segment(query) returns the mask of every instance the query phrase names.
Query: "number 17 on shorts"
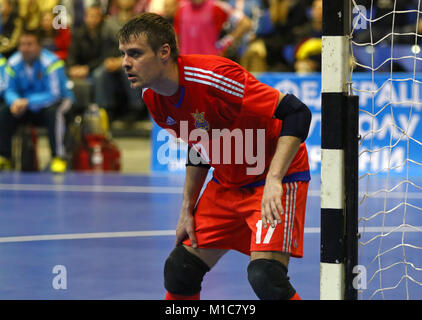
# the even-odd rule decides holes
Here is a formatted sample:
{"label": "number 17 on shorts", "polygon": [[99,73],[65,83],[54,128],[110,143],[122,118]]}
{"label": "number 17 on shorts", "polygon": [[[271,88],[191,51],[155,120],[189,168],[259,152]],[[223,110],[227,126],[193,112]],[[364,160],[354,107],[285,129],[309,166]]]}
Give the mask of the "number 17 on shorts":
{"label": "number 17 on shorts", "polygon": [[253,234],[251,240],[251,251],[279,251],[289,253],[294,257],[303,257],[303,243],[304,223],[306,207],[306,199],[309,182],[296,181],[298,182],[287,183],[283,184],[283,194],[282,203],[284,212],[281,216],[281,223],[273,227],[264,228],[263,223],[260,216],[260,212],[254,215],[254,224],[252,228],[252,220],[250,224]]}
{"label": "number 17 on shorts", "polygon": [[256,230],[256,244],[261,244],[261,242],[264,244],[268,244],[270,241],[275,229],[276,228],[271,226],[269,227],[264,239],[262,240],[262,236],[263,222],[264,221],[260,220],[256,223],[257,232]]}

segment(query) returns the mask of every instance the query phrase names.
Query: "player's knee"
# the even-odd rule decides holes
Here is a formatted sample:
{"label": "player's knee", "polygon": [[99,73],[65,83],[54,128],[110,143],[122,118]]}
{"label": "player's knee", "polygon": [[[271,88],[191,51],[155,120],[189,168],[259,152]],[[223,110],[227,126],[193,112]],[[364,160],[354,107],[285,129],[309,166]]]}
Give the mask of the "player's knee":
{"label": "player's knee", "polygon": [[257,297],[262,300],[287,300],[293,297],[296,291],[291,285],[287,276],[287,269],[283,264],[276,260],[268,259],[258,259],[250,262],[248,266],[248,279]]}
{"label": "player's knee", "polygon": [[174,294],[184,295],[188,296],[196,294],[201,291],[201,284],[204,276],[210,269],[206,263],[183,247],[184,246],[177,246],[170,254],[165,263],[164,270],[164,285],[167,291]]}

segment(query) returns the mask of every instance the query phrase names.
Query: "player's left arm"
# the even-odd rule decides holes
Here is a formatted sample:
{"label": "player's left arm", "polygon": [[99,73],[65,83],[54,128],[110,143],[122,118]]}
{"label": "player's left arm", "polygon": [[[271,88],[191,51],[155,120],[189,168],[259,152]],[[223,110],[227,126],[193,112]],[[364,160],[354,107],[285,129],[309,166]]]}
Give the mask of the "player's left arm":
{"label": "player's left arm", "polygon": [[311,113],[308,107],[293,95],[289,94],[288,95],[280,94],[279,103],[273,117],[283,120],[283,124],[282,128],[274,156],[270,164],[269,170],[266,179],[261,206],[261,216],[265,229],[269,224],[274,227],[277,223],[281,223],[280,215],[284,213],[281,201],[283,192],[282,181],[302,142],[304,142],[308,134],[311,120]]}

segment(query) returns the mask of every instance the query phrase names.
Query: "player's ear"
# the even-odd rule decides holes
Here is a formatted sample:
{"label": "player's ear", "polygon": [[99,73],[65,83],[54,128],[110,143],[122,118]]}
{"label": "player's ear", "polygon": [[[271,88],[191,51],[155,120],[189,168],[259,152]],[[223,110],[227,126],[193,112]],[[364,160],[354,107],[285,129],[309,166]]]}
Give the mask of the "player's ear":
{"label": "player's ear", "polygon": [[164,62],[170,59],[171,57],[171,49],[169,44],[163,44],[158,51],[159,55],[163,62]]}

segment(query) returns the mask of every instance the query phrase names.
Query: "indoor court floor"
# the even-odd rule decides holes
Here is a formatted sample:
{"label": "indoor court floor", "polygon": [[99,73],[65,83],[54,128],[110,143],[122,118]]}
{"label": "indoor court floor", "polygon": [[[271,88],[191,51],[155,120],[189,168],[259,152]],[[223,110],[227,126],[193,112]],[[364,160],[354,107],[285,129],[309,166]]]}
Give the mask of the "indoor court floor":
{"label": "indoor court floor", "polygon": [[[183,175],[147,174],[132,175],[128,174],[72,173],[57,175],[46,173],[10,173],[0,173],[0,299],[101,299],[158,300],[164,298],[163,277],[163,263],[174,246],[176,225],[182,198]],[[303,259],[291,259],[289,273],[292,282],[303,299],[319,299],[320,248],[320,180],[316,176],[311,182],[308,196]],[[247,280],[248,256],[232,251],[225,255],[204,279],[201,298],[211,300],[236,300],[257,299]],[[422,266],[422,250],[412,250],[407,256],[417,268]],[[401,288],[408,278],[406,277],[397,289],[387,291],[384,298],[400,299],[403,293]],[[382,245],[394,246],[394,241],[402,237],[402,232],[396,232],[397,236],[382,239]],[[421,285],[411,285],[413,299],[422,297]],[[406,236],[411,241],[421,242],[420,232],[409,232]],[[380,197],[370,205],[385,206],[385,201]],[[419,211],[416,218],[412,218],[415,225],[422,225]],[[370,250],[380,250],[380,239],[371,242],[377,245]],[[415,191],[413,200],[422,203],[421,197]],[[421,282],[421,271],[411,275]],[[391,256],[382,256],[382,261],[395,258]],[[375,279],[370,284],[376,286],[381,282]],[[375,300],[384,297],[376,294]]]}

